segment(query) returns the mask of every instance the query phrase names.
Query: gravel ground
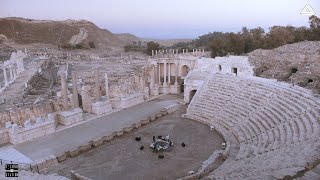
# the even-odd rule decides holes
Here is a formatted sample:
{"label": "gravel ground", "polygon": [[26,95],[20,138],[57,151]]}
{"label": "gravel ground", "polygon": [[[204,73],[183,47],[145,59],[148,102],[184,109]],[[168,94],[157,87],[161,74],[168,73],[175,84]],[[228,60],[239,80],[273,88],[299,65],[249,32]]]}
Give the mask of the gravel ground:
{"label": "gravel ground", "polygon": [[[208,126],[202,124],[195,121],[182,118],[180,116],[185,113],[186,107],[182,107],[180,110],[156,120],[129,134],[126,134],[76,157],[70,158],[54,167],[49,170],[49,173],[55,173],[70,178],[70,171],[72,170],[84,176],[94,179],[167,179],[174,179],[185,176],[191,170],[197,171],[205,160],[216,150],[220,149],[223,138],[215,131],[210,131]],[[152,141],[152,137],[159,135],[170,135],[170,139],[174,141],[174,147],[168,151],[155,153],[149,146]],[[164,159],[159,159],[158,156],[160,154],[164,155]],[[141,137],[141,141],[135,141],[135,137]],[[185,148],[181,146],[182,142],[186,144]],[[144,146],[144,150],[139,150],[142,145]]]}

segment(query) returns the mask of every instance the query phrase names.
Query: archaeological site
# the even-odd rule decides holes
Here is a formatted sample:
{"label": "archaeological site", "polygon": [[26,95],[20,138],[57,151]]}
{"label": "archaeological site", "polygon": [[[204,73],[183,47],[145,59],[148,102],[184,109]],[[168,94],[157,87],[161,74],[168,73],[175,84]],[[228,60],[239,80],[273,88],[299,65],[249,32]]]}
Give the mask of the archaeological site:
{"label": "archaeological site", "polygon": [[[108,30],[100,28],[92,22],[85,20],[39,20],[10,17],[0,17],[0,180],[14,175],[16,179],[84,180],[103,179],[178,179],[183,180],[206,179],[243,179],[257,180],[290,179],[315,180],[320,178],[320,19],[315,16],[310,16],[310,27],[304,30],[305,35],[300,37],[302,30],[294,27],[273,27],[266,33],[258,28],[249,30],[244,28],[238,33],[212,33],[193,39],[162,40],[143,38],[127,33],[115,34]],[[16,170],[7,166],[17,165]]]}

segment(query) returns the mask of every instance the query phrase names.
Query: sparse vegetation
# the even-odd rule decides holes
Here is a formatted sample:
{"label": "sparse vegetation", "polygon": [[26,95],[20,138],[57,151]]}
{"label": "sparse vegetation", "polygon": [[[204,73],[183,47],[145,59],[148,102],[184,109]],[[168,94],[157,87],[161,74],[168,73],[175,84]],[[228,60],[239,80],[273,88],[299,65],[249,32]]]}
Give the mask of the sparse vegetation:
{"label": "sparse vegetation", "polygon": [[152,54],[152,50],[159,50],[160,49],[160,45],[159,44],[152,41],[150,42],[148,42],[147,45],[147,52],[146,50],[147,54],[151,55]]}
{"label": "sparse vegetation", "polygon": [[126,52],[134,51],[137,52],[145,52],[146,51],[146,47],[135,45],[128,45],[124,46],[125,53]]}
{"label": "sparse vegetation", "polygon": [[311,41],[316,41],[320,40],[320,18],[312,15],[309,19],[310,28],[304,27],[282,26],[274,26],[269,28],[269,32],[267,33],[260,27],[250,29],[243,27],[241,31],[236,33],[230,32],[225,33],[221,32],[214,32],[201,36],[195,40],[191,42],[187,43],[180,43],[176,44],[171,48],[178,49],[183,49],[204,48],[211,51],[211,57],[230,55],[240,55],[245,54],[251,52],[256,49],[272,49],[286,44],[290,44],[306,40]]}

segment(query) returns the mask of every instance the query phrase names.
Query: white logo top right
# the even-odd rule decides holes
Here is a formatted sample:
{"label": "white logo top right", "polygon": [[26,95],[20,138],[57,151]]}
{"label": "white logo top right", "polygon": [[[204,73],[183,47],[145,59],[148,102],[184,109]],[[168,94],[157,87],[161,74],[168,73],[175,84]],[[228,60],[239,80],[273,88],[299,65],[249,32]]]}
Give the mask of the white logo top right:
{"label": "white logo top right", "polygon": [[316,13],[313,9],[309,4],[306,4],[300,13],[301,15],[310,16],[317,14]]}

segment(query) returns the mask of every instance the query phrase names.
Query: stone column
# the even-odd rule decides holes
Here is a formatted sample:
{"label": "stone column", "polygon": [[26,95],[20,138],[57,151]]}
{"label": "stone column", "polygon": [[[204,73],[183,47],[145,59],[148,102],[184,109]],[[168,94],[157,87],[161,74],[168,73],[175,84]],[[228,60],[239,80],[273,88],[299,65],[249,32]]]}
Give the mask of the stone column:
{"label": "stone column", "polygon": [[175,80],[175,84],[173,85],[178,86],[178,63],[175,64],[176,68]]}
{"label": "stone column", "polygon": [[67,88],[66,75],[63,73],[61,76],[61,92],[62,102],[65,112],[68,108],[68,101],[67,92]]}
{"label": "stone column", "polygon": [[16,79],[17,75],[17,70],[15,66],[13,68],[13,78]]}
{"label": "stone column", "polygon": [[155,85],[158,85],[159,84],[158,79],[159,81],[158,74],[158,64],[157,64],[155,65],[154,66],[154,70],[155,68],[154,75],[154,79]]}
{"label": "stone column", "polygon": [[155,67],[156,66],[152,65],[151,75],[150,88],[151,90],[154,86],[155,82],[155,75],[154,77],[155,71]]}
{"label": "stone column", "polygon": [[144,74],[145,73],[141,74],[139,79],[140,83],[140,89],[143,93],[145,87],[145,83]]}
{"label": "stone column", "polygon": [[109,75],[105,74],[105,86],[106,92],[106,96],[107,102],[109,99],[109,91],[108,80],[108,76]]}
{"label": "stone column", "polygon": [[11,65],[9,68],[10,77],[10,81],[13,80],[13,67]]}
{"label": "stone column", "polygon": [[193,48],[193,56],[195,54],[195,50]]}
{"label": "stone column", "polygon": [[7,68],[3,67],[4,76],[5,86],[9,85],[8,84],[8,81],[7,76],[6,69]]}
{"label": "stone column", "polygon": [[154,55],[154,50],[152,50],[152,58]]}
{"label": "stone column", "polygon": [[90,94],[91,87],[89,86],[83,86],[81,90],[82,101],[83,111],[89,113],[93,112],[92,111],[92,104]]}
{"label": "stone column", "polygon": [[77,81],[76,73],[74,70],[72,73],[72,81],[73,97],[73,106],[74,108],[78,108],[79,106],[78,96]]}
{"label": "stone column", "polygon": [[161,83],[161,63],[158,63],[158,84],[160,87]]}
{"label": "stone column", "polygon": [[166,78],[167,74],[167,70],[166,69],[167,63],[164,63],[164,77],[163,75],[164,79],[163,86],[167,86]]}
{"label": "stone column", "polygon": [[171,66],[170,68],[171,64],[172,63],[168,63],[168,83],[169,87],[171,83],[171,77],[170,79],[171,73]]}
{"label": "stone column", "polygon": [[99,76],[99,72],[98,68],[95,72],[95,81],[94,96],[96,101],[98,101],[100,98],[100,89]]}

